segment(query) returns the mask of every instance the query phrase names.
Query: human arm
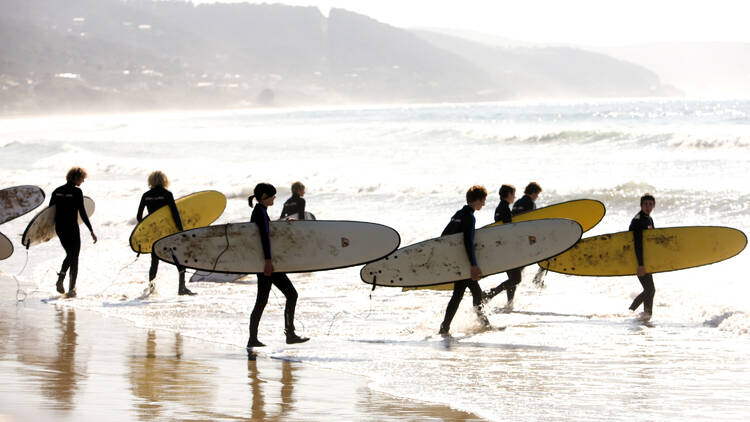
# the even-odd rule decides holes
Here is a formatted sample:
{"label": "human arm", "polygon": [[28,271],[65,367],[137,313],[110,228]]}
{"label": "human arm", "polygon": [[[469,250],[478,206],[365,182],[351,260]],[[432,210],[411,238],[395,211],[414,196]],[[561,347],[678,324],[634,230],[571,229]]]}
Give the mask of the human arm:
{"label": "human arm", "polygon": [[83,222],[89,230],[92,237],[94,244],[98,241],[97,237],[94,232],[92,226],[90,222],[85,208],[83,195],[81,191],[77,189],[76,194],[76,202],[79,214]]}
{"label": "human arm", "polygon": [[629,230],[633,232],[634,248],[635,253],[638,265],[636,272],[637,276],[642,276],[646,274],[644,265],[643,248],[643,228],[639,223],[641,222],[637,219],[633,219],[629,228]]}
{"label": "human arm", "polygon": [[471,266],[470,274],[473,281],[477,281],[481,278],[482,274],[477,264],[474,243],[475,227],[475,220],[473,216],[469,218],[463,218],[463,236],[464,244]]}
{"label": "human arm", "polygon": [[299,220],[305,220],[305,207],[306,203],[304,199],[305,198],[300,197],[299,199],[298,197],[298,212]]}
{"label": "human arm", "polygon": [[143,217],[142,217],[145,206],[145,194],[144,194],[141,199],[139,204],[136,218],[139,223],[143,220]]}
{"label": "human arm", "polygon": [[180,232],[184,231],[179,212],[176,206],[175,201],[171,192],[167,192],[166,198],[173,218],[177,228]]}

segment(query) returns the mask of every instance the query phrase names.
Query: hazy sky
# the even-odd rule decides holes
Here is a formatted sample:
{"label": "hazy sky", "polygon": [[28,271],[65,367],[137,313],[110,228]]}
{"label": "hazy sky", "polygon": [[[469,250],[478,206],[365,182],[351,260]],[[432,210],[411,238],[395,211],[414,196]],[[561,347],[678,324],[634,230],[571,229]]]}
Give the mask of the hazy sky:
{"label": "hazy sky", "polygon": [[[404,28],[417,27],[436,27],[476,31],[520,41],[566,43],[592,45],[618,45],[657,41],[737,41],[750,42],[750,30],[747,23],[750,10],[750,1],[744,0],[515,0],[291,0],[278,1],[219,0],[225,2],[280,3],[294,5],[317,6],[326,16],[331,7],[342,8],[370,16],[384,23]],[[213,3],[217,0],[191,0],[195,3]]]}

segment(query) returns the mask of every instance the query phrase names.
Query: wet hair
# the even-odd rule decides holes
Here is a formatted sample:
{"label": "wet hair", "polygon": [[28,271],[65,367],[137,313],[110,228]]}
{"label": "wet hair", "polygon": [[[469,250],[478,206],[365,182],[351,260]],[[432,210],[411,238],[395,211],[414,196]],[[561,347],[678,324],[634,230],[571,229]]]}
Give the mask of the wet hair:
{"label": "wet hair", "polygon": [[305,189],[305,185],[301,182],[300,181],[296,181],[291,185],[291,189],[292,193],[296,193],[299,194],[299,192]]}
{"label": "wet hair", "polygon": [[473,185],[466,193],[466,200],[468,204],[477,200],[481,200],[486,198],[488,194],[486,189],[482,186],[478,185]]}
{"label": "wet hair", "polygon": [[530,195],[542,192],[542,188],[539,184],[535,182],[530,182],[526,187],[523,194]]}
{"label": "wet hair", "polygon": [[[271,197],[276,194],[276,188],[272,185],[268,183],[259,183],[255,187],[252,195],[248,197],[248,202],[250,207],[253,208],[253,199],[255,199],[259,202],[263,199]],[[265,195],[265,198],[262,196]]]}
{"label": "wet hair", "polygon": [[150,188],[161,187],[167,189],[170,183],[166,175],[161,171],[152,171],[148,177],[148,184]]}
{"label": "wet hair", "polygon": [[640,203],[642,206],[644,202],[649,200],[655,203],[655,198],[649,193],[645,193],[640,199]]}
{"label": "wet hair", "polygon": [[66,175],[66,181],[74,183],[79,180],[83,181],[87,178],[87,174],[86,170],[80,167],[75,166],[68,171]]}
{"label": "wet hair", "polygon": [[501,199],[505,197],[509,194],[511,194],[515,193],[516,189],[513,185],[509,185],[506,184],[502,185],[499,191],[499,195]]}

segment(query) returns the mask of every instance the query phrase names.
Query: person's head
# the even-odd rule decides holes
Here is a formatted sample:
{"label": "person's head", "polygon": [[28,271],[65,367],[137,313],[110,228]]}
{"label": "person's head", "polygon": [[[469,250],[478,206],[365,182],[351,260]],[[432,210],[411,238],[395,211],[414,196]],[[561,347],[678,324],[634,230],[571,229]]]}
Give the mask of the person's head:
{"label": "person's head", "polygon": [[87,177],[87,173],[85,169],[76,166],[71,168],[67,173],[66,177],[66,181],[75,185],[80,186],[84,181]]}
{"label": "person's head", "polygon": [[253,207],[253,199],[257,200],[257,202],[266,207],[273,205],[276,193],[276,188],[272,185],[268,183],[259,183],[255,186],[253,195],[249,196],[248,201],[251,208]]}
{"label": "person's head", "polygon": [[516,189],[513,185],[509,185],[506,184],[502,185],[499,191],[499,195],[501,199],[509,203],[513,202],[515,198],[515,193]]}
{"label": "person's head", "polygon": [[655,198],[649,193],[645,193],[640,199],[641,210],[647,215],[651,213],[655,207]]}
{"label": "person's head", "polygon": [[161,171],[152,171],[148,177],[148,184],[150,188],[163,187],[161,188],[167,189],[170,183],[166,175]]}
{"label": "person's head", "polygon": [[297,195],[301,197],[303,197],[305,193],[305,186],[299,181],[292,183],[291,189],[292,193]]}
{"label": "person's head", "polygon": [[467,204],[477,211],[481,209],[484,206],[486,198],[488,194],[486,189],[482,186],[478,185],[473,185],[466,193],[466,198]]}
{"label": "person's head", "polygon": [[534,182],[530,182],[526,187],[523,194],[528,195],[535,202],[542,190],[541,186],[538,183]]}

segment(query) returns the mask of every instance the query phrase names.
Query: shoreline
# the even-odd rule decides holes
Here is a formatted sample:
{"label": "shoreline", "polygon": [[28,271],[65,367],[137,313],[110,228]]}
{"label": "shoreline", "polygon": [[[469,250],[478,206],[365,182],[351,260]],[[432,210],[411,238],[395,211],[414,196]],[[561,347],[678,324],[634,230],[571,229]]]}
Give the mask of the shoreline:
{"label": "shoreline", "polygon": [[76,309],[61,302],[44,304],[31,297],[24,302],[15,302],[12,278],[0,274],[0,335],[7,340],[0,347],[0,374],[6,381],[0,390],[0,421],[29,420],[41,421],[82,420],[105,416],[111,421],[140,419],[241,420],[408,420],[421,419],[471,421],[482,418],[446,406],[391,396],[371,389],[367,378],[317,367],[301,362],[279,359],[264,353],[251,360],[243,349],[184,336],[179,332],[141,328],[115,317],[103,317],[95,311]]}

